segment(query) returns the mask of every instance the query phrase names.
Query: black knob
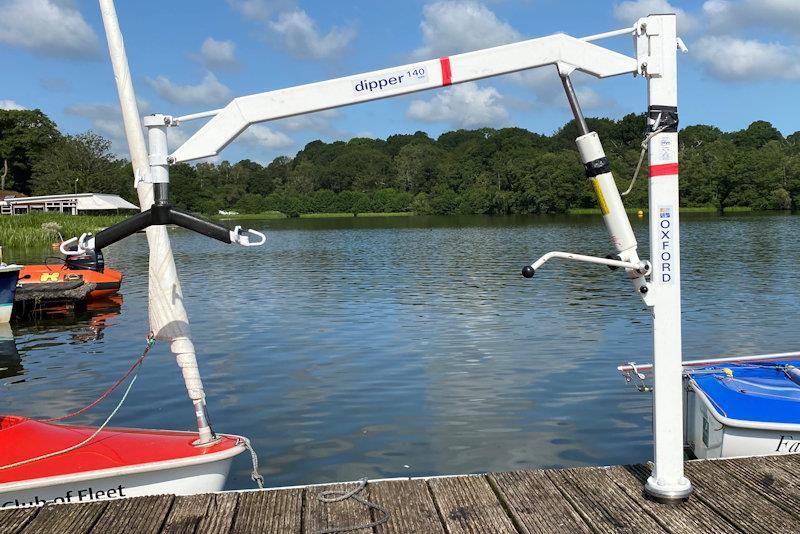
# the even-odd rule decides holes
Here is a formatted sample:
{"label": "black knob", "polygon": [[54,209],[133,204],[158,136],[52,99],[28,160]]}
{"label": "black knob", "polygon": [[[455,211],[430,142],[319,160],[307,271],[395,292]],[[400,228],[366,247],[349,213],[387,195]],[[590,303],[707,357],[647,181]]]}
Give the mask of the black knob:
{"label": "black knob", "polygon": [[522,270],[522,275],[526,278],[531,278],[533,277],[535,273],[535,269],[531,266],[530,265],[526,265]]}
{"label": "black knob", "polygon": [[[621,257],[619,255],[613,254],[608,254],[607,256],[606,254],[606,259],[621,261]],[[615,271],[619,269],[621,267],[609,265],[608,267],[613,271]]]}

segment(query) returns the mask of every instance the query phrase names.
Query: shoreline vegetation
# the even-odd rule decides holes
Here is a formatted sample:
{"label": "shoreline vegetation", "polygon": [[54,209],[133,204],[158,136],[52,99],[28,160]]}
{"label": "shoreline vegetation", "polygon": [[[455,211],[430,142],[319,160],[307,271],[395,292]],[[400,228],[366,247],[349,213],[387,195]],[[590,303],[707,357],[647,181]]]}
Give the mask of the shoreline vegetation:
{"label": "shoreline vegetation", "polygon": [[[34,213],[0,217],[0,247],[24,249],[44,246],[89,232],[93,233],[128,218],[130,215],[71,215],[52,212],[48,213]],[[341,212],[331,213],[311,213],[301,214],[295,218],[303,219],[405,217],[424,215],[413,212],[376,212],[354,213]],[[282,212],[271,211],[262,213],[212,216],[208,219],[221,221],[278,220],[293,218]],[[565,215],[574,216],[601,216],[599,208],[570,209]],[[681,207],[681,213],[701,213],[714,214],[719,213],[717,209],[712,207]],[[748,207],[731,207],[725,209],[723,213],[747,213],[756,211]],[[632,218],[640,212],[647,214],[647,208],[630,208],[625,209]]]}
{"label": "shoreline vegetation", "polygon": [[[456,215],[598,214],[597,201],[575,147],[578,129],[572,120],[548,136],[516,127],[450,131],[433,138],[424,132],[390,135],[386,139],[354,138],[347,141],[311,141],[292,157],[280,156],[265,165],[251,160],[175,164],[170,170],[170,201],[178,208],[218,219],[259,219],[387,216],[391,214]],[[691,212],[800,210],[800,131],[785,136],[767,121],[755,121],[744,129],[728,133],[708,124],[682,127],[679,137],[680,173],[680,207]],[[41,110],[0,110],[0,164],[8,162],[8,175],[2,187],[28,196],[85,192],[117,194],[135,203],[131,164],[111,151],[111,142],[93,132],[65,136]],[[629,114],[619,119],[587,118],[588,126],[601,137],[620,191],[627,189],[637,164],[646,127],[645,114]],[[53,231],[40,228],[45,221],[23,228],[17,215],[0,223],[0,245],[13,246],[52,241]],[[643,169],[624,203],[628,206],[648,206],[647,169]],[[72,236],[110,224],[96,220],[57,220],[62,234]],[[641,207],[627,210],[636,216]]]}

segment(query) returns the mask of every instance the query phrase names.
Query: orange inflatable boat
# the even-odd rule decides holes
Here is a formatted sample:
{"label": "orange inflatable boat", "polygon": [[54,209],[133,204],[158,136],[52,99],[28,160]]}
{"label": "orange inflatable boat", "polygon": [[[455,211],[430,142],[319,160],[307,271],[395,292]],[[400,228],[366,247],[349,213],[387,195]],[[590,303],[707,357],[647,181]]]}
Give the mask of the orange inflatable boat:
{"label": "orange inflatable boat", "polygon": [[102,252],[95,254],[90,254],[79,256],[72,256],[65,259],[62,264],[27,265],[20,270],[17,290],[17,294],[35,291],[40,294],[52,291],[54,295],[89,284],[93,286],[86,296],[87,301],[111,296],[117,293],[120,289],[123,276],[121,272],[111,268],[105,267]]}

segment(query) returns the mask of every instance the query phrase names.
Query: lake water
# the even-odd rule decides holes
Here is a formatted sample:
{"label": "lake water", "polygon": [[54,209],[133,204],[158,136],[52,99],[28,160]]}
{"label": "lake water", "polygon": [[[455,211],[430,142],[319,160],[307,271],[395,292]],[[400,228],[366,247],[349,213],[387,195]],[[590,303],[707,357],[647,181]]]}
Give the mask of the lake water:
{"label": "lake water", "polygon": [[[611,250],[600,217],[567,217],[445,217],[256,221],[246,223],[269,234],[266,247],[249,249],[223,245],[181,230],[170,231],[215,430],[249,436],[258,450],[267,484],[275,486],[379,477],[465,473],[532,467],[599,465],[639,462],[651,459],[651,396],[626,385],[614,367],[625,361],[651,362],[650,319],[624,275],[600,266],[552,261],[528,281],[520,276],[520,267],[552,249],[604,255]],[[684,355],[693,358],[800,350],[800,280],[796,267],[800,251],[800,215],[747,215],[682,217]],[[70,320],[13,325],[17,351],[6,345],[0,359],[0,412],[39,417],[58,416],[87,404],[105,390],[140,355],[148,329],[146,314],[146,238],[138,234],[106,250],[106,263],[125,272],[122,307],[95,311]],[[158,343],[148,358],[125,406],[112,423],[117,426],[193,429],[194,417],[180,375],[166,344]],[[236,460],[227,488],[250,488],[249,461],[243,455]],[[99,425],[113,407],[114,399],[76,420]],[[6,260],[40,262],[46,251],[6,252]],[[646,222],[634,221],[643,256],[648,256]]]}

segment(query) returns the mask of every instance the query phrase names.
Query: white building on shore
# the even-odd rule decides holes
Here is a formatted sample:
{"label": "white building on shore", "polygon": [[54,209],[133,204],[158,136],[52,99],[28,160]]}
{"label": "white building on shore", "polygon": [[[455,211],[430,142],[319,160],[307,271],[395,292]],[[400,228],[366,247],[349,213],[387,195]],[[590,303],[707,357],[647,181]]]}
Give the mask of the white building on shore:
{"label": "white building on shore", "polygon": [[0,201],[0,215],[15,215],[36,212],[57,212],[75,215],[87,212],[130,210],[139,210],[138,206],[129,202],[117,195],[98,193],[81,193],[74,194],[20,197],[7,197]]}

